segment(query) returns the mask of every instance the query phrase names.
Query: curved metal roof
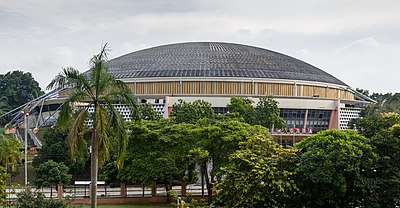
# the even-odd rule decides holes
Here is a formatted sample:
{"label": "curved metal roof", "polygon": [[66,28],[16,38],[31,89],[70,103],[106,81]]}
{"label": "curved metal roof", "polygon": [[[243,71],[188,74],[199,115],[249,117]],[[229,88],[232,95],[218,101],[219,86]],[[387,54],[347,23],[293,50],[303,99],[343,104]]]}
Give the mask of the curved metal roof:
{"label": "curved metal roof", "polygon": [[244,45],[228,43],[210,42],[190,42],[188,43],[180,43],[160,46],[138,51],[127,54],[109,61],[109,73],[119,79],[128,78],[163,77],[231,77],[264,78],[313,81],[343,85],[347,85],[338,79],[322,70],[302,61],[286,55],[265,49]]}

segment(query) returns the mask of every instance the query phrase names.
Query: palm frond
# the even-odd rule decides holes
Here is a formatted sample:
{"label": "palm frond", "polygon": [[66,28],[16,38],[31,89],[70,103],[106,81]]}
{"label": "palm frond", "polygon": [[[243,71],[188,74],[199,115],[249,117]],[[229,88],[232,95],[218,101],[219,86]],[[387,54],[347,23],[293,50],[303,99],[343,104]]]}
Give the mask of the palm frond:
{"label": "palm frond", "polygon": [[99,167],[103,167],[101,166],[109,159],[110,151],[110,141],[108,135],[108,129],[109,129],[107,117],[107,111],[104,107],[100,106],[95,107],[94,117],[93,115],[94,123],[94,127],[96,130],[96,138],[98,142],[98,157]]}
{"label": "palm frond", "polygon": [[127,140],[127,134],[125,128],[125,122],[123,118],[119,112],[115,109],[112,103],[108,101],[105,105],[109,112],[109,124],[112,138],[113,137],[114,137],[117,143],[117,165],[118,169],[122,168],[123,166],[125,156],[126,152]]}
{"label": "palm frond", "polygon": [[61,89],[68,88],[74,91],[85,91],[88,95],[92,97],[93,95],[91,92],[91,87],[92,89],[90,82],[86,77],[85,75],[81,73],[77,70],[71,67],[67,67],[69,68],[64,68],[62,72],[57,75],[49,84],[49,85],[45,88],[49,90],[54,89]]}
{"label": "palm frond", "polygon": [[78,112],[76,117],[72,125],[68,135],[68,139],[70,156],[73,161],[76,161],[77,159],[81,154],[80,152],[81,148],[79,144],[81,144],[83,139],[83,136],[80,136],[80,133],[84,128],[85,121],[88,117],[88,112],[86,108],[83,108]]}
{"label": "palm frond", "polygon": [[94,91],[96,94],[96,96],[99,96],[104,89],[106,88],[106,84],[110,82],[108,80],[110,75],[107,72],[107,68],[108,68],[107,64],[108,56],[108,44],[106,43],[102,48],[101,52],[98,54],[93,56],[93,57],[90,62],[91,66],[91,80],[95,88]]}
{"label": "palm frond", "polygon": [[60,129],[64,129],[69,128],[71,124],[70,122],[72,119],[74,107],[76,107],[75,104],[75,103],[79,101],[85,101],[83,100],[87,99],[87,95],[85,92],[78,90],[80,91],[75,91],[71,93],[69,97],[65,100],[60,109],[60,111],[57,122],[58,127],[60,127]]}

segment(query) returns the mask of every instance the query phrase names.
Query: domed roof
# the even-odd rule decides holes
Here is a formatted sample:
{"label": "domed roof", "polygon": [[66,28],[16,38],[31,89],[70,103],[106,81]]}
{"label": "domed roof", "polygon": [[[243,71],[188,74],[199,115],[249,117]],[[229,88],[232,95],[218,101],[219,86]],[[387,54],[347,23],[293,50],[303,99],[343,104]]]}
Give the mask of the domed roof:
{"label": "domed roof", "polygon": [[187,43],[180,43],[160,46],[138,51],[127,54],[109,61],[109,73],[119,79],[128,78],[167,77],[235,77],[258,78],[266,78],[292,80],[300,80],[321,82],[342,85],[347,85],[338,79],[322,70],[302,61],[286,55],[265,49],[244,45],[228,43],[210,42],[191,42]]}

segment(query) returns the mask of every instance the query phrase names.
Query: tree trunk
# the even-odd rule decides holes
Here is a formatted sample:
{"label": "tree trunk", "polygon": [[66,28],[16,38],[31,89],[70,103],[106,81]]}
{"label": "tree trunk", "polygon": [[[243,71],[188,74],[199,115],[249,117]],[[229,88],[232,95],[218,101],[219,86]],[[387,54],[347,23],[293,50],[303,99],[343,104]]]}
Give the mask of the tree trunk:
{"label": "tree trunk", "polygon": [[143,182],[142,187],[143,190],[142,191],[142,196],[144,199],[145,195],[145,184]]}
{"label": "tree trunk", "polygon": [[126,198],[127,196],[127,192],[126,183],[125,182],[121,182],[120,185],[120,192],[121,198]]}
{"label": "tree trunk", "polygon": [[165,178],[164,182],[166,190],[167,196],[167,202],[170,203],[171,202],[170,197],[170,192],[169,192],[172,188],[171,189],[170,184],[168,180],[166,179]]}
{"label": "tree trunk", "polygon": [[157,182],[155,179],[153,182],[152,188],[151,186],[152,197],[156,197],[157,195]]}
{"label": "tree trunk", "polygon": [[204,174],[207,188],[208,200],[208,204],[211,204],[213,200],[212,197],[212,185],[210,179],[208,175],[207,163],[205,163],[204,166]]}
{"label": "tree trunk", "polygon": [[201,177],[201,197],[204,198],[204,167],[200,167],[201,169],[201,175],[200,173]]}
{"label": "tree trunk", "polygon": [[96,208],[97,206],[97,183],[98,163],[98,145],[96,137],[96,131],[93,127],[92,133],[91,144],[92,145],[91,152],[91,187],[90,191],[91,203],[91,208]]}

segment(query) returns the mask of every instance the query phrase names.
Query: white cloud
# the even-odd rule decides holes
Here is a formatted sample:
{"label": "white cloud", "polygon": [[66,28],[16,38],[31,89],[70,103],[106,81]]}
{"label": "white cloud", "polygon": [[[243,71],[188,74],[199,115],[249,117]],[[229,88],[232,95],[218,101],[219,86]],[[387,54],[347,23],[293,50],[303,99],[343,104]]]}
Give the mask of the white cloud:
{"label": "white cloud", "polygon": [[0,52],[0,74],[15,69],[30,71],[43,87],[60,71],[61,67],[72,66],[82,71],[87,70],[89,58],[99,50],[102,43],[109,42],[112,48],[111,57],[116,57],[136,50],[169,43],[189,41],[221,41],[247,44],[274,50],[300,58],[331,73],[354,87],[368,88],[372,91],[398,91],[400,84],[393,78],[400,75],[397,68],[400,46],[400,29],[396,29],[400,22],[400,3],[396,0],[377,1],[361,0],[349,1],[345,0],[327,1],[312,0],[296,1],[251,0],[247,1],[231,0],[206,0],[188,1],[184,0],[124,1],[89,0],[85,1],[63,0],[58,1],[46,0],[31,1],[21,0],[9,2],[0,0],[0,44],[3,48]]}
{"label": "white cloud", "polygon": [[355,41],[338,49],[338,52],[341,53],[348,51],[358,51],[362,52],[368,50],[374,50],[379,48],[382,47],[382,44],[378,42],[378,41],[371,37],[366,37],[368,38],[365,38],[358,40]]}

